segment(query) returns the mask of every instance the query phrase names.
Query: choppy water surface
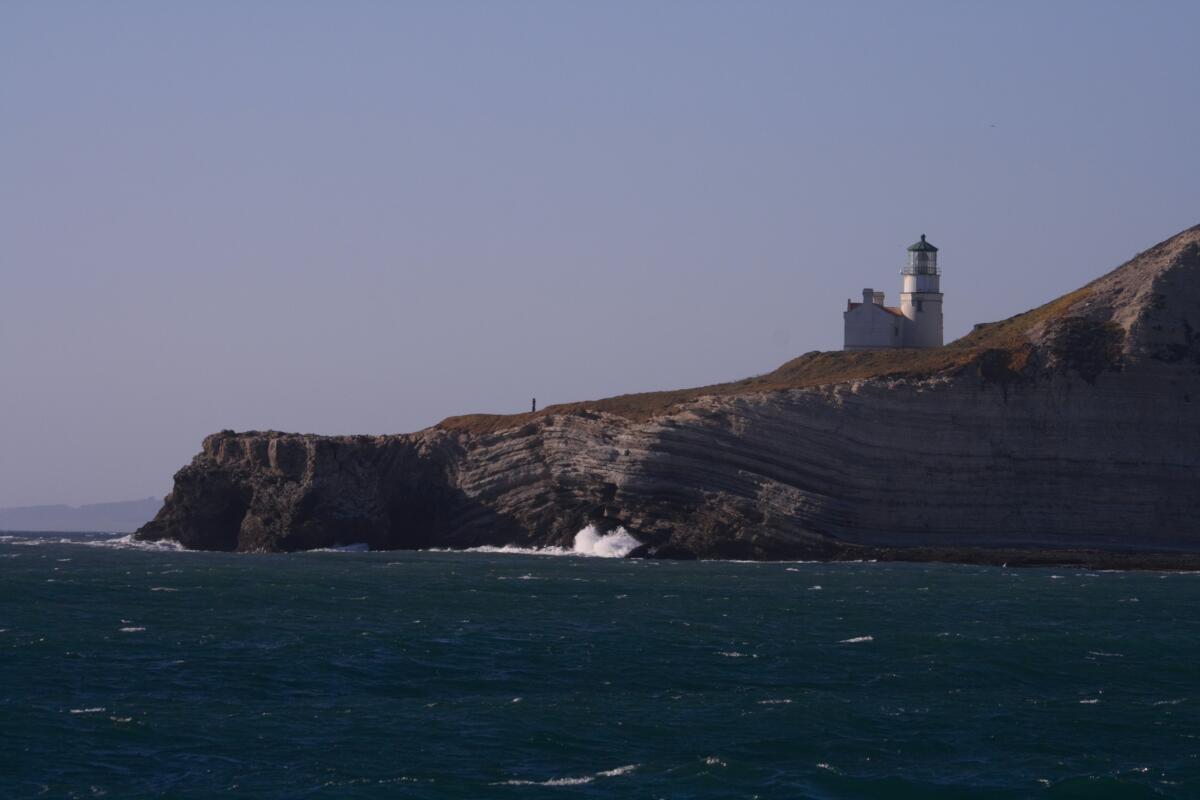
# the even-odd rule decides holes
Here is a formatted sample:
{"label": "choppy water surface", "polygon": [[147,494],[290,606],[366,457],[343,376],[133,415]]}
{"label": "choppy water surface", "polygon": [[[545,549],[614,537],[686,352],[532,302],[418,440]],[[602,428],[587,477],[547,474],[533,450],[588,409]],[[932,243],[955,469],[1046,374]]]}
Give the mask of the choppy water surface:
{"label": "choppy water surface", "polygon": [[663,797],[716,798],[1197,797],[1200,790],[1200,575],[997,569],[938,565],[681,563],[483,553],[337,553],[255,556],[122,549],[30,534],[0,537],[0,797],[327,797],[496,798]]}

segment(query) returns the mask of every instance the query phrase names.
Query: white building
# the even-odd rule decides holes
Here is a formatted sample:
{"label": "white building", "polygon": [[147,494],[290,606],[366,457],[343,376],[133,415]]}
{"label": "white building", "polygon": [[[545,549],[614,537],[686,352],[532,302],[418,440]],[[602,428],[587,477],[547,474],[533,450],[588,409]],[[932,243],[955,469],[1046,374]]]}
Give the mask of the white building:
{"label": "white building", "polygon": [[908,347],[940,347],[943,343],[942,295],[939,289],[940,274],[937,262],[938,249],[922,234],[920,240],[908,248],[908,262],[902,271],[903,281],[899,307],[885,306],[884,292],[868,288],[863,290],[862,303],[848,301],[844,317],[844,350]]}

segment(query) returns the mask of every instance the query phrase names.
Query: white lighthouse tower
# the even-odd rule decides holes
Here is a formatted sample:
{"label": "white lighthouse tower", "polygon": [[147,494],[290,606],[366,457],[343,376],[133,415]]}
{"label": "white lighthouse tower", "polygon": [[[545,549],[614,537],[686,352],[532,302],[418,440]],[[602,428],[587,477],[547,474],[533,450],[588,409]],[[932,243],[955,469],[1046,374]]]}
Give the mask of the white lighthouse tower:
{"label": "white lighthouse tower", "polygon": [[942,308],[943,296],[940,290],[940,274],[937,261],[938,248],[928,242],[922,233],[920,241],[908,247],[908,262],[902,270],[903,282],[901,296],[900,311],[908,321],[904,326],[903,337],[903,347],[940,347],[943,343],[943,317]]}

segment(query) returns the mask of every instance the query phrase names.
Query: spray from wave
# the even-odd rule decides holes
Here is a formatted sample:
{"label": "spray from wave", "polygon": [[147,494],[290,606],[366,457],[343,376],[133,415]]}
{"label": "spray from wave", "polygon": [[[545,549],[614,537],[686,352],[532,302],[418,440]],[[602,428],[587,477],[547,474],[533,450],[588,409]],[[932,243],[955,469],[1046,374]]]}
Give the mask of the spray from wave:
{"label": "spray from wave", "polygon": [[590,524],[575,535],[573,552],[577,555],[582,555],[611,558],[623,558],[642,544],[621,526],[606,534],[601,533],[594,525]]}
{"label": "spray from wave", "polygon": [[593,524],[589,524],[576,534],[571,548],[552,546],[540,548],[530,548],[511,545],[501,546],[484,546],[469,548],[466,552],[505,554],[576,556],[611,558],[623,558],[642,544],[624,528],[619,526],[608,533],[603,533]]}

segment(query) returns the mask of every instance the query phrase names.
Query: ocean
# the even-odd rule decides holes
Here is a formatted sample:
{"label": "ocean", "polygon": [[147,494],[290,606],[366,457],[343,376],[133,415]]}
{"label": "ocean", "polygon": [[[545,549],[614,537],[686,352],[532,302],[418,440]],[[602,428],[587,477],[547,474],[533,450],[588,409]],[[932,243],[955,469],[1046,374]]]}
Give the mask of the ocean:
{"label": "ocean", "polygon": [[99,535],[0,535],[0,797],[495,798],[1200,798],[1200,578],[1198,574],[990,568],[937,564],[676,562],[498,552],[315,552],[285,555],[238,555],[128,546],[128,539]]}

